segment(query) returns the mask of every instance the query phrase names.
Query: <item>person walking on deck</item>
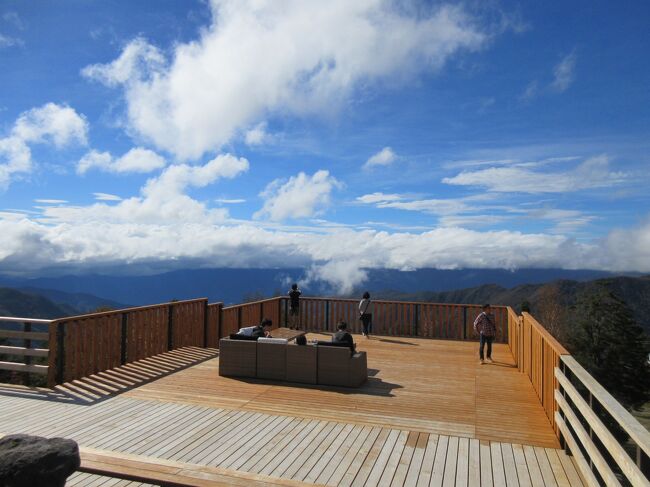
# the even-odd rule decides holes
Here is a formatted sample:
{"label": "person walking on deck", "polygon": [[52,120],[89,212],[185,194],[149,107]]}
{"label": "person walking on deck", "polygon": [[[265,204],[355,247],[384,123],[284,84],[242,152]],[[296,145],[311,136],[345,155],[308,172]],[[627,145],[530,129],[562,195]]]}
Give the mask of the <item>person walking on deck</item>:
{"label": "person walking on deck", "polygon": [[362,299],[359,304],[360,321],[362,321],[363,329],[362,333],[367,339],[369,336],[369,334],[372,330],[372,308],[373,306],[368,292],[365,292]]}
{"label": "person walking on deck", "polygon": [[296,283],[291,285],[291,289],[288,294],[290,303],[289,314],[289,323],[291,327],[297,327],[299,324],[299,300],[301,293]]}
{"label": "person walking on deck", "polygon": [[492,363],[493,361],[491,356],[492,354],[492,346],[496,333],[496,327],[494,317],[491,313],[491,308],[489,303],[482,306],[482,312],[477,317],[474,322],[474,331],[480,335],[480,343],[479,350],[480,364],[485,364],[484,348],[487,343],[487,362]]}

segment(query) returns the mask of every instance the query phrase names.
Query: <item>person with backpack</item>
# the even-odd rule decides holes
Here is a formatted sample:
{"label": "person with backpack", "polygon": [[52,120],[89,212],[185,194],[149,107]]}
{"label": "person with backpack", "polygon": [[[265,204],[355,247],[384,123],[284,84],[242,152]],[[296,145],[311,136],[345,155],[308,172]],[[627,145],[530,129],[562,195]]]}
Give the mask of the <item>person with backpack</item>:
{"label": "person with backpack", "polygon": [[492,346],[496,333],[496,326],[494,316],[491,312],[490,304],[486,304],[482,308],[482,312],[477,317],[474,322],[474,331],[480,335],[479,355],[480,359],[479,364],[485,364],[484,348],[487,343],[487,362],[492,363]]}
{"label": "person with backpack", "polygon": [[362,335],[369,339],[369,335],[372,329],[372,310],[373,306],[370,298],[370,294],[366,291],[363,295],[362,299],[359,304],[360,321],[361,320],[363,327]]}

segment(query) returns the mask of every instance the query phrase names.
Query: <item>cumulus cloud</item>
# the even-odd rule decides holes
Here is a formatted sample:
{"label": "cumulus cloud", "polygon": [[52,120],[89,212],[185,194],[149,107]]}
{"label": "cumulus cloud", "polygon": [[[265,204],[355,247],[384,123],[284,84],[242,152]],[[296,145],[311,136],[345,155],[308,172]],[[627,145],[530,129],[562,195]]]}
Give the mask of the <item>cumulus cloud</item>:
{"label": "cumulus cloud", "polygon": [[627,177],[625,173],[609,171],[609,158],[606,154],[587,159],[573,169],[562,171],[547,171],[535,170],[535,164],[519,164],[506,167],[495,167],[474,171],[464,171],[453,177],[444,178],[442,182],[450,185],[473,186],[486,187],[489,191],[507,193],[558,193],[573,192],[588,189],[612,187],[625,181]]}
{"label": "cumulus cloud", "polygon": [[276,111],[284,115],[301,115],[331,111],[359,87],[389,79],[405,80],[420,72],[439,70],[449,58],[460,52],[481,49],[489,39],[479,21],[460,6],[444,5],[415,13],[395,2],[385,0],[312,2],[290,0],[262,2],[253,0],[212,0],[212,24],[201,32],[199,40],[176,45],[168,59],[160,50],[143,39],[137,39],[128,44],[118,58],[111,62],[87,67],[81,72],[87,77],[112,86],[121,86],[124,92],[129,126],[134,132],[182,159],[196,159],[206,152],[219,149],[240,131]]}
{"label": "cumulus cloud", "polygon": [[34,142],[50,142],[59,148],[75,142],[86,145],[88,125],[84,116],[77,113],[73,108],[52,103],[48,103],[45,105],[22,113],[16,121],[12,130],[12,135],[27,143]]}
{"label": "cumulus cloud", "polygon": [[565,56],[553,69],[554,79],[550,86],[554,90],[558,92],[565,92],[573,82],[575,77],[574,73],[576,61],[576,54],[575,51]]}
{"label": "cumulus cloud", "polygon": [[266,217],[271,220],[278,221],[290,218],[308,218],[319,214],[329,205],[331,192],[336,188],[341,187],[341,183],[332,176],[325,170],[320,170],[310,176],[302,172],[288,180],[277,179],[271,182],[260,195],[265,201],[263,208],[254,214],[254,218],[262,218]]}
{"label": "cumulus cloud", "polygon": [[272,140],[272,136],[266,131],[266,123],[260,123],[253,128],[249,130],[245,133],[245,141],[247,145],[251,146],[260,145],[268,142]]}
{"label": "cumulus cloud", "polygon": [[93,150],[84,155],[77,165],[77,174],[85,174],[89,169],[96,168],[105,172],[118,173],[148,173],[166,166],[166,162],[164,158],[150,150],[138,147],[130,150],[122,156],[116,159],[108,152],[100,152]]}
{"label": "cumulus cloud", "polygon": [[58,149],[73,144],[86,145],[88,125],[84,116],[79,114],[73,109],[67,106],[49,103],[41,107],[32,109],[23,113],[18,117],[8,135],[0,140],[0,188],[6,188],[17,174],[22,174],[31,172],[33,165],[30,144],[43,143],[54,145]]}
{"label": "cumulus cloud", "polygon": [[10,218],[0,218],[0,269],[4,271],[24,271],[53,266],[85,266],[156,262],[160,265],[185,262],[185,266],[242,267],[305,267],[309,269],[307,278],[325,280],[343,292],[362,283],[367,269],[382,268],[409,270],[420,268],[505,268],[512,269],[526,267],[588,268],[593,269],[650,271],[650,223],[634,229],[613,231],[604,241],[585,244],[559,235],[531,234],[509,231],[475,231],[457,228],[441,228],[420,233],[400,232],[392,233],[369,230],[329,229],[325,232],[307,232],[265,229],[251,224],[232,225],[210,220],[179,219],[175,222],[112,222],[105,218],[87,221],[41,223],[26,216]]}
{"label": "cumulus cloud", "polygon": [[[141,189],[139,196],[120,200],[118,204],[96,203],[87,207],[65,206],[44,208],[43,216],[46,221],[73,224],[87,223],[134,224],[176,224],[180,222],[205,223],[212,223],[225,220],[228,215],[227,210],[208,208],[205,204],[190,197],[185,192],[190,188],[198,188],[207,186],[223,178],[231,179],[248,170],[249,164],[245,158],[237,158],[229,154],[218,156],[201,167],[182,164],[167,167],[159,176],[149,179]],[[109,195],[97,199],[101,201],[117,201]]]}
{"label": "cumulus cloud", "polygon": [[365,168],[371,168],[377,166],[386,166],[390,165],[397,160],[397,156],[394,152],[390,147],[384,147],[383,149],[369,158],[364,165]]}

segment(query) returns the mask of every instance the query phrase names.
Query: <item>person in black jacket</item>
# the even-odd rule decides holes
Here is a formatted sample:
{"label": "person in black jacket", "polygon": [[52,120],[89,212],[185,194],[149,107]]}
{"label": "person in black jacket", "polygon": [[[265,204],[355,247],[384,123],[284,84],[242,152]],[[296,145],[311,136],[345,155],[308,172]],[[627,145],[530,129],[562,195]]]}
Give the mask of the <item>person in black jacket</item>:
{"label": "person in black jacket", "polygon": [[272,325],[272,321],[268,318],[264,318],[261,323],[254,328],[252,334],[253,338],[271,337],[269,329]]}
{"label": "person in black jacket", "polygon": [[340,321],[337,326],[337,331],[332,337],[332,343],[343,343],[348,344],[352,352],[356,351],[353,339],[351,335],[347,330],[347,325],[344,321]]}
{"label": "person in black jacket", "polygon": [[301,292],[298,287],[299,286],[295,283],[291,285],[291,289],[288,294],[290,303],[289,314],[290,327],[297,327],[299,324],[299,304]]}

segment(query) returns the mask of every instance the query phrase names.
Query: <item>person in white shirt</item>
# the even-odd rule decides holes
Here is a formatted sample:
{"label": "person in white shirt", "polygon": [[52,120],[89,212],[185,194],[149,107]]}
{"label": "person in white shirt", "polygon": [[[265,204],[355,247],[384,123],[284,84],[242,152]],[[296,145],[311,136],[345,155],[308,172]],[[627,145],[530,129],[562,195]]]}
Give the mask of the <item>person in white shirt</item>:
{"label": "person in white shirt", "polygon": [[370,333],[372,329],[372,308],[373,306],[368,292],[365,292],[362,299],[359,304],[359,308],[360,318],[362,322],[363,328],[362,335],[368,338]]}

